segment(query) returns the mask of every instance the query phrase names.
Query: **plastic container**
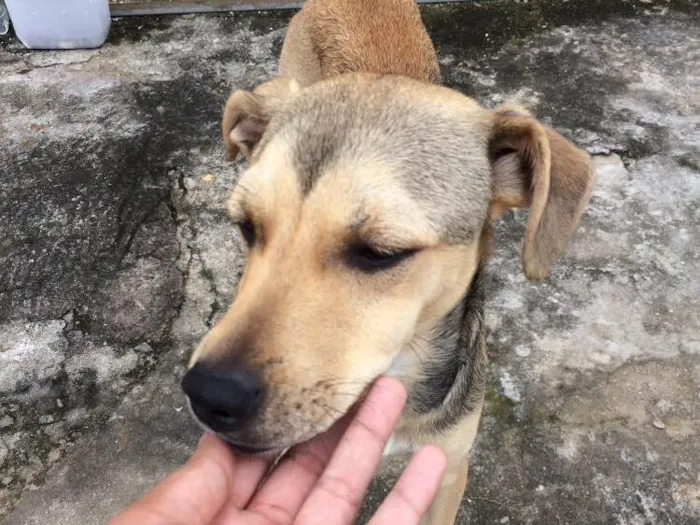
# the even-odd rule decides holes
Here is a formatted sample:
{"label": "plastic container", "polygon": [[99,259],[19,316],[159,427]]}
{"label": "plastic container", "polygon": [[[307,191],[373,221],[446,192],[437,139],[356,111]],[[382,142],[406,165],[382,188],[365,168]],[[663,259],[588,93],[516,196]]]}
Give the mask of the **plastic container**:
{"label": "plastic container", "polygon": [[0,36],[6,35],[9,31],[10,23],[9,14],[4,4],[4,0],[0,0]]}
{"label": "plastic container", "polygon": [[108,0],[5,0],[16,35],[28,49],[63,49],[96,48],[104,44],[108,34],[111,22]]}

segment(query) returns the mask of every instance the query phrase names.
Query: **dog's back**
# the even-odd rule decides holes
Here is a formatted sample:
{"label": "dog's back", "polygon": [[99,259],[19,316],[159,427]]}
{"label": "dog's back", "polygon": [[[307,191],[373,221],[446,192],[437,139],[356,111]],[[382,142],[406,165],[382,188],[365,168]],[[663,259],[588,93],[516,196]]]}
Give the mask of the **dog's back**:
{"label": "dog's back", "polygon": [[441,75],[436,52],[424,26],[415,0],[308,0],[300,13],[295,16],[289,28],[280,60],[280,74],[297,79],[302,85],[349,72],[364,72],[401,75],[432,83],[441,83]]}

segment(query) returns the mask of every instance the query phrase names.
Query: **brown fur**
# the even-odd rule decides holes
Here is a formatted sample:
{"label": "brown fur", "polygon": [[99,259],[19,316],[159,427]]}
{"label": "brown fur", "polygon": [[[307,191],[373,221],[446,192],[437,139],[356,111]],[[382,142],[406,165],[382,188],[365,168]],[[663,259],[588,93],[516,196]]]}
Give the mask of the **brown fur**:
{"label": "brown fur", "polygon": [[441,82],[441,74],[435,50],[422,22],[415,0],[307,0],[303,10],[291,21],[281,55],[280,75],[297,79],[302,85],[350,72],[364,71],[385,74],[395,74],[437,83]]}
{"label": "brown fur", "polygon": [[494,125],[490,141],[491,154],[494,159],[494,194],[492,198],[493,213],[498,216],[505,208],[524,207],[531,208],[523,251],[523,265],[528,278],[535,280],[544,278],[550,273],[552,265],[562,253],[580,218],[591,195],[594,180],[589,155],[574,146],[555,131],[540,124],[525,111],[519,108],[504,108],[494,114]]}
{"label": "brown fur", "polygon": [[[467,481],[468,454],[477,429],[484,393],[486,356],[483,307],[484,269],[491,250],[490,222],[511,207],[531,207],[523,251],[523,268],[530,279],[544,278],[566,246],[590,196],[593,178],[588,156],[520,108],[506,107],[491,111],[455,91],[441,87],[438,61],[413,0],[309,0],[291,22],[281,56],[280,76],[251,92],[236,91],[227,102],[222,127],[225,144],[232,160],[242,151],[250,161],[228,203],[233,222],[250,222],[256,234],[235,302],[197,348],[191,362],[242,363],[262,377],[267,389],[264,405],[252,424],[225,438],[241,444],[286,448],[323,431],[352,406],[379,374],[399,376],[409,390],[409,404],[394,437],[396,447],[411,450],[423,443],[437,443],[447,452],[451,467],[427,521],[433,525],[453,524]],[[389,270],[367,273],[353,266],[349,254],[357,243],[388,251],[412,250],[411,255]]]}

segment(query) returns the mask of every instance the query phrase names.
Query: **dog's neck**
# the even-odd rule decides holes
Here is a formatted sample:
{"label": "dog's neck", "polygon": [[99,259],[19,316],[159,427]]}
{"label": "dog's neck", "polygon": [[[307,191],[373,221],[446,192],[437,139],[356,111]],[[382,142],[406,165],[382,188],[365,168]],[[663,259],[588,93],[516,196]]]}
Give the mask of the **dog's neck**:
{"label": "dog's neck", "polygon": [[485,339],[484,304],[487,271],[485,265],[479,267],[465,295],[447,316],[434,327],[426,338],[419,338],[408,345],[409,358],[413,357],[417,362],[418,369],[417,380],[408,386],[408,402],[404,417],[407,423],[419,424],[424,432],[431,433],[443,431],[462,417],[478,408],[483,400],[487,361]]}

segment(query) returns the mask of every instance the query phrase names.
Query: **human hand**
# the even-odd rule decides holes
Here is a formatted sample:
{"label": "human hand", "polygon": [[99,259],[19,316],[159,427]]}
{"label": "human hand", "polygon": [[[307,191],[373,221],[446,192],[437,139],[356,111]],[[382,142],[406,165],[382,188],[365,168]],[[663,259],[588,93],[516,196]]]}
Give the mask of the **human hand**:
{"label": "human hand", "polygon": [[[381,378],[375,384],[353,417],[341,420],[327,432],[295,448],[284,458],[265,482],[259,486],[270,464],[262,458],[235,456],[224,442],[211,435],[205,435],[188,464],[167,478],[146,496],[111,521],[110,525],[350,525],[355,520],[367,488],[380,464],[383,450],[398,421],[406,400],[406,393],[402,385],[394,379]],[[426,446],[416,454],[394,488],[370,521],[368,525],[417,525],[433,500],[443,477],[446,464],[445,454],[435,446]]]}

